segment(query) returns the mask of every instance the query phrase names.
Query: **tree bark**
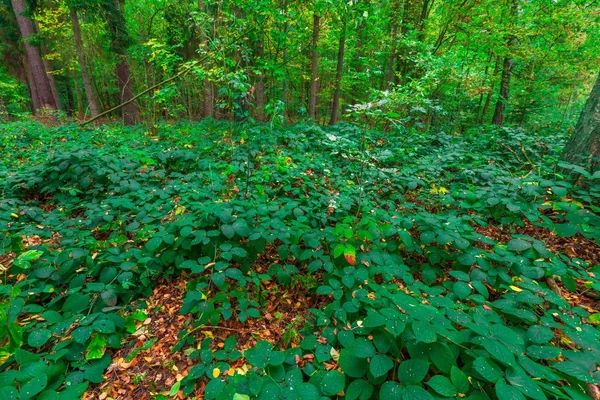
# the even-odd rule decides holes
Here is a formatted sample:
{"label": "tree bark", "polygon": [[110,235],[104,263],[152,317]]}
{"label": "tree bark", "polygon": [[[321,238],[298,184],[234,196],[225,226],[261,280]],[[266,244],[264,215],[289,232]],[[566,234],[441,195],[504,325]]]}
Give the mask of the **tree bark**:
{"label": "tree bark", "polygon": [[259,62],[254,64],[261,70],[258,73],[255,89],[255,97],[256,101],[255,106],[255,119],[261,122],[264,122],[266,118],[265,115],[265,92],[264,75],[262,66],[264,65],[264,38],[262,32],[259,32],[259,36],[257,44],[257,59]]}
{"label": "tree bark", "polygon": [[122,11],[124,0],[115,0],[113,9],[107,8],[107,22],[111,35],[111,47],[117,57],[118,63],[116,66],[116,74],[120,92],[120,103],[126,105],[122,107],[122,117],[124,125],[134,125],[140,122],[140,112],[137,104],[131,99],[134,99],[132,78],[127,60],[127,47],[130,40],[125,24],[125,20]]}
{"label": "tree bark", "polygon": [[[119,63],[116,67],[116,72],[121,94],[121,102],[125,103],[134,98],[131,76],[128,64],[125,55],[122,55]],[[128,102],[123,108],[123,123],[126,125],[134,125],[140,122],[140,114],[138,106],[135,102]]]}
{"label": "tree bark", "polygon": [[391,33],[392,42],[387,68],[386,90],[390,90],[394,79],[394,62],[396,57],[398,36],[398,30],[399,18],[397,10],[394,16],[394,20],[392,28],[392,35]]}
{"label": "tree bark", "polygon": [[311,77],[310,84],[308,115],[312,120],[316,119],[317,92],[318,88],[318,59],[319,61],[318,43],[320,28],[320,16],[316,12],[313,16],[313,24],[312,47]]}
{"label": "tree bark", "polygon": [[491,87],[487,94],[486,99],[481,115],[479,122],[480,123],[482,122],[486,115],[488,111],[491,101],[492,94],[494,90],[495,86],[495,77],[497,76],[499,69],[500,61],[500,57],[497,57],[493,73],[493,75]]}
{"label": "tree bark", "polygon": [[85,94],[90,110],[91,116],[94,117],[100,113],[101,111],[95,98],[90,78],[88,72],[87,62],[86,61],[79,22],[76,10],[71,7],[70,10],[70,14],[72,22],[75,42],[83,83]]}
{"label": "tree bark", "polygon": [[74,88],[76,97],[76,115],[81,118],[84,114],[84,109],[81,92],[78,84],[77,79],[76,73],[73,69],[72,72],[72,76],[74,84]]}
{"label": "tree bark", "polygon": [[38,95],[37,89],[34,78],[32,75],[31,70],[28,65],[27,58],[25,54],[23,57],[23,65],[26,73],[27,81],[31,102],[32,109],[34,113],[39,109],[42,108],[40,99]]}
{"label": "tree bark", "polygon": [[17,23],[23,40],[26,52],[28,68],[28,74],[30,81],[32,96],[37,96],[37,101],[31,99],[34,106],[34,112],[40,109],[56,110],[57,107],[43,61],[38,47],[35,47],[29,43],[29,39],[34,32],[33,24],[30,18],[24,14],[26,11],[26,5],[24,0],[10,0],[16,16]]}
{"label": "tree bark", "polygon": [[346,21],[344,20],[342,24],[339,41],[336,72],[335,81],[335,90],[333,95],[331,113],[331,117],[329,123],[331,125],[335,125],[338,121],[339,106],[340,100],[341,84],[343,71],[344,55],[345,51],[346,31]]}
{"label": "tree bark", "polygon": [[508,103],[509,98],[510,86],[512,71],[514,64],[514,60],[509,56],[504,57],[502,74],[500,87],[500,91],[499,95],[492,120],[492,124],[502,126],[504,122],[505,116],[506,107]]}
{"label": "tree bark", "polygon": [[576,126],[573,132],[569,138],[561,155],[562,159],[568,162],[575,163],[579,163],[583,162],[587,166],[591,166],[593,170],[598,168],[600,164],[597,157],[600,157],[600,72],[599,74],[579,118]]}

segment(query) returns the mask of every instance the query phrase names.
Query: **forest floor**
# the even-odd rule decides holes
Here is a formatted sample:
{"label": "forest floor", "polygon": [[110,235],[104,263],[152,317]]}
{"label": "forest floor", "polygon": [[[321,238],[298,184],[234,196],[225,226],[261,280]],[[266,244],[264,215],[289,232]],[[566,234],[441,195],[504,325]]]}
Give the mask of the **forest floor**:
{"label": "forest floor", "polygon": [[381,398],[495,398],[509,392],[514,398],[585,398],[600,380],[600,174],[574,165],[557,164],[562,134],[485,127],[460,136],[415,132],[395,142],[388,132],[365,132],[350,125],[322,128],[306,124],[280,128],[207,123],[159,126],[156,131],[108,126],[102,128],[44,127],[33,123],[0,125],[0,195],[0,264],[2,269],[0,321],[9,328],[0,332],[0,394],[5,398],[167,399],[174,398],[238,399],[323,398],[369,399],[379,391]]}

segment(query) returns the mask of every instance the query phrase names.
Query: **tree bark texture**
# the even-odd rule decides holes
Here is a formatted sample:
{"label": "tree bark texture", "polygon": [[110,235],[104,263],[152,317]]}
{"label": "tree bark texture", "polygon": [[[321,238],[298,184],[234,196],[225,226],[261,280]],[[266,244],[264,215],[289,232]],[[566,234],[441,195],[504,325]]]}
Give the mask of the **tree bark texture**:
{"label": "tree bark texture", "polygon": [[309,100],[308,114],[309,118],[316,119],[317,94],[318,88],[318,59],[319,61],[318,43],[320,28],[320,16],[315,13],[313,17],[312,51],[311,72]]}
{"label": "tree bark texture", "polygon": [[28,74],[32,95],[37,96],[37,101],[33,99],[34,112],[40,109],[56,110],[57,106],[44,65],[39,49],[29,43],[29,39],[34,32],[33,24],[30,18],[24,14],[26,11],[26,5],[24,0],[10,0],[15,13],[20,32],[23,39],[26,52]]}
{"label": "tree bark texture", "polygon": [[568,140],[561,156],[563,160],[574,163],[579,163],[583,162],[587,166],[591,166],[593,170],[598,168],[600,164],[598,160],[600,156],[600,72],[581,113],[575,128]]}
{"label": "tree bark texture", "polygon": [[337,61],[335,81],[335,90],[333,96],[332,102],[331,115],[329,124],[332,125],[336,124],[338,121],[339,106],[340,100],[341,84],[343,72],[344,56],[345,51],[346,33],[346,21],[343,20],[340,34]]}
{"label": "tree bark texture", "polygon": [[72,22],[75,41],[78,58],[85,94],[90,110],[91,116],[94,117],[100,113],[101,111],[95,98],[91,82],[88,71],[87,62],[86,62],[80,26],[76,10],[74,8],[70,8],[70,14]]}
{"label": "tree bark texture", "polygon": [[512,71],[514,64],[514,60],[509,56],[504,57],[503,65],[502,74],[500,86],[500,91],[499,95],[492,120],[492,124],[500,126],[504,123],[506,108],[508,103],[510,90],[510,86]]}

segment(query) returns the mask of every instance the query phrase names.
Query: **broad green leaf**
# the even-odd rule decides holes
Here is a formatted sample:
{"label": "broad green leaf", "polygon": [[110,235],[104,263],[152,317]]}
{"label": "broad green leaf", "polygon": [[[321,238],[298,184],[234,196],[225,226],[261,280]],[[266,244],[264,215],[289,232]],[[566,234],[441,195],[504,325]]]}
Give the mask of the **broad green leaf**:
{"label": "broad green leaf", "polygon": [[369,358],[375,356],[375,349],[373,345],[370,341],[365,338],[360,337],[360,338],[355,339],[349,347],[349,349],[355,357],[362,358]]}
{"label": "broad green leaf", "polygon": [[344,390],[345,386],[345,375],[335,370],[333,370],[326,373],[323,377],[321,384],[321,389],[325,395],[332,396]]}
{"label": "broad green leaf", "polygon": [[340,356],[338,361],[340,367],[345,374],[351,377],[359,378],[365,375],[369,366],[367,360],[364,358],[359,358],[353,355],[352,351],[348,349],[342,349],[340,352]]}
{"label": "broad green leaf", "polygon": [[525,396],[517,389],[502,382],[498,382],[495,386],[495,390],[497,395],[499,399],[508,400],[525,400]]}
{"label": "broad green leaf", "polygon": [[380,389],[379,394],[379,399],[392,400],[402,400],[402,396],[404,391],[403,387],[397,383],[392,381],[388,381],[383,384]]}
{"label": "broad green leaf", "polygon": [[43,390],[46,388],[48,382],[46,374],[41,374],[34,377],[25,383],[21,386],[20,395],[20,399],[24,400],[33,398]]}
{"label": "broad green leaf", "polygon": [[86,360],[93,360],[102,358],[106,350],[107,340],[105,336],[101,334],[96,334],[92,340],[87,347],[86,352],[86,357],[85,355]]}
{"label": "broad green leaf", "polygon": [[345,391],[345,400],[355,400],[357,399],[362,400],[366,400],[370,399],[373,392],[373,385],[363,379],[355,380],[349,384]]}
{"label": "broad green leaf", "polygon": [[448,397],[452,397],[456,395],[457,391],[456,389],[449,379],[444,376],[438,375],[434,375],[427,383],[434,391],[443,396]]}
{"label": "broad green leaf", "polygon": [[532,245],[528,242],[522,239],[513,239],[508,242],[507,246],[508,250],[516,252],[522,252],[528,250]]}
{"label": "broad green leaf", "polygon": [[44,345],[50,338],[52,334],[50,330],[43,328],[39,328],[31,331],[27,341],[29,346],[34,347],[40,347]]}
{"label": "broad green leaf", "polygon": [[401,382],[406,384],[415,383],[419,383],[423,381],[429,370],[429,363],[425,361],[415,359],[412,359],[401,362],[398,371],[398,377]]}
{"label": "broad green leaf", "polygon": [[375,355],[371,360],[369,364],[369,368],[372,375],[377,378],[378,377],[386,375],[394,366],[394,362],[388,356],[384,355]]}

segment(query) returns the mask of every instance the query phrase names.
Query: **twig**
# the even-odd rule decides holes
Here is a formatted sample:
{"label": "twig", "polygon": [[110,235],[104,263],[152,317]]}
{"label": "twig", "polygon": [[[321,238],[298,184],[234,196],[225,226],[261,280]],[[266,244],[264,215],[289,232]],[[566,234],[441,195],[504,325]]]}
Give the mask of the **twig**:
{"label": "twig", "polygon": [[133,102],[145,94],[165,84],[174,80],[190,71],[192,66],[204,60],[206,57],[188,66],[173,76],[146,89],[130,99],[108,110],[101,113],[90,119],[79,124],[79,126],[84,126],[98,119],[99,118],[111,113]]}

